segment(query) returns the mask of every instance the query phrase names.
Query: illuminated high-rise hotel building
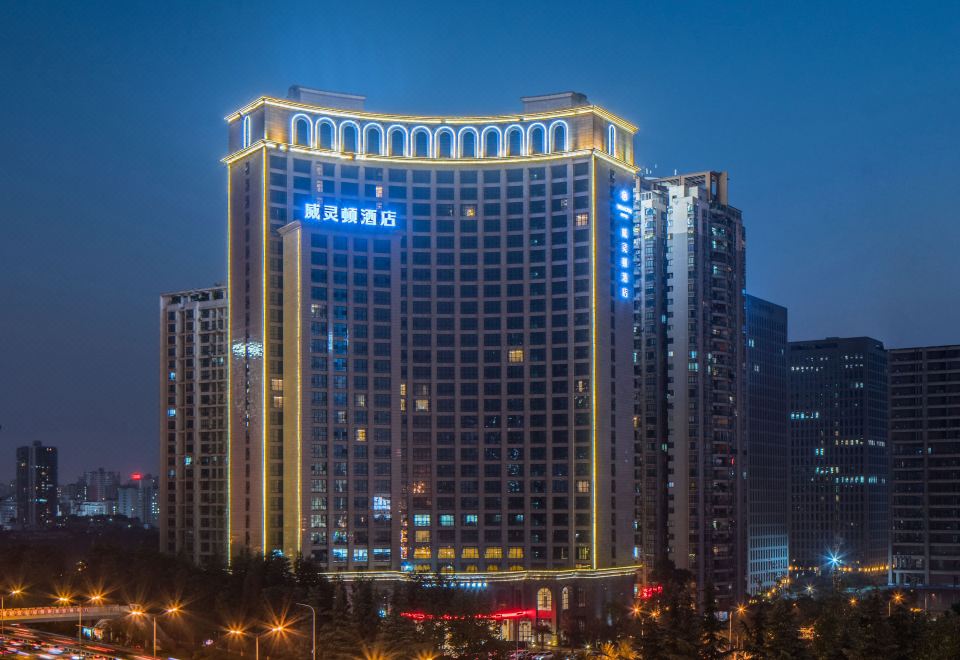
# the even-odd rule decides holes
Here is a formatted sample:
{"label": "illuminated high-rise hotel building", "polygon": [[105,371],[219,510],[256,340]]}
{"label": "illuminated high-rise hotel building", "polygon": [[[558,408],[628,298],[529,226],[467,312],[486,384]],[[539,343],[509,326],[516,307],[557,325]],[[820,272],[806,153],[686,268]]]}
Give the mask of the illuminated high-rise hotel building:
{"label": "illuminated high-rise hotel building", "polygon": [[633,125],[573,93],[525,98],[519,114],[485,117],[388,115],[363,110],[363,98],[294,87],[288,99],[262,97],[228,116],[230,345],[230,540],[233,547],[311,557],[327,570],[481,573],[572,571],[630,574],[635,563],[633,533],[633,274],[631,241],[634,213]]}

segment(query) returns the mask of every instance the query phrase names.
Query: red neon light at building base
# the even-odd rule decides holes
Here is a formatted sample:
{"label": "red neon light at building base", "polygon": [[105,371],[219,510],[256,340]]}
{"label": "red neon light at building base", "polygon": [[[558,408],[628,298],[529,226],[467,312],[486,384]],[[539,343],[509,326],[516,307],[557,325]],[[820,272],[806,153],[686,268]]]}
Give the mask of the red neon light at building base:
{"label": "red neon light at building base", "polygon": [[504,610],[487,614],[480,614],[469,616],[458,616],[446,614],[436,615],[423,612],[402,612],[401,616],[418,621],[439,619],[442,620],[464,620],[470,618],[497,620],[504,620],[546,618],[551,618],[553,613],[552,610],[521,609],[523,610]]}
{"label": "red neon light at building base", "polygon": [[649,600],[655,596],[663,593],[663,585],[654,585],[642,587],[638,590],[637,597],[641,600]]}

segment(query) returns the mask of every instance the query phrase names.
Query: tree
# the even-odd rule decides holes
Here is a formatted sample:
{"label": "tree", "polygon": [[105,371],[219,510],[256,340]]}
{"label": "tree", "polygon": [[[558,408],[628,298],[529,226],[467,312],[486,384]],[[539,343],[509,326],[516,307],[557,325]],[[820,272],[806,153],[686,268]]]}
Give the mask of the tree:
{"label": "tree", "polygon": [[704,591],[704,602],[701,620],[701,627],[700,642],[697,656],[703,660],[718,660],[725,657],[727,653],[724,649],[725,642],[721,636],[722,626],[717,616],[715,588],[712,582],[708,582]]}
{"label": "tree", "polygon": [[799,660],[810,657],[809,649],[800,636],[798,619],[795,613],[795,603],[782,598],[775,601],[771,607],[769,625],[766,643],[764,649],[767,657],[773,660]]}

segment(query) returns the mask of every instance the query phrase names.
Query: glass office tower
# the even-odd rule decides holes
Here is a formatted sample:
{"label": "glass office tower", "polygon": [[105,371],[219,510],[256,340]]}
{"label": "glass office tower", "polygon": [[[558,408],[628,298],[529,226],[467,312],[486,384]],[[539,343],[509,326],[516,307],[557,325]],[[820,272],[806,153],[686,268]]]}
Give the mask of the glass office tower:
{"label": "glass office tower", "polygon": [[889,517],[888,378],[887,355],[882,342],[868,337],[832,338],[790,343],[790,423],[792,464],[790,549],[792,569],[801,573],[833,570],[829,558],[835,557],[841,570],[886,579],[888,567]]}
{"label": "glass office tower", "polygon": [[789,482],[790,474],[789,387],[787,308],[749,294],[745,298],[746,306],[747,404],[747,458],[748,540],[747,589],[749,594],[757,594],[770,589],[789,574],[789,556],[788,547],[790,504]]}
{"label": "glass office tower", "polygon": [[960,456],[960,345],[903,348],[890,350],[890,437],[892,458],[891,547],[890,583],[900,585],[960,588],[960,495],[958,488]]}

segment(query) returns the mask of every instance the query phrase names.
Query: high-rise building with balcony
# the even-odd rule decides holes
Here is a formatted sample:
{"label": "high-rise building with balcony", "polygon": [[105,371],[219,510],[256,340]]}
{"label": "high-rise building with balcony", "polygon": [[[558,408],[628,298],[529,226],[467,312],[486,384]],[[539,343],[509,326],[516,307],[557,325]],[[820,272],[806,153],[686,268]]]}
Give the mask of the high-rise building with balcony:
{"label": "high-rise building with balcony", "polygon": [[636,543],[645,568],[668,558],[676,567],[691,571],[701,591],[711,582],[724,606],[740,598],[746,588],[746,491],[744,486],[746,361],[744,339],[745,237],[740,211],[729,205],[726,173],[702,172],[640,182],[638,228],[634,244],[636,283],[636,477],[638,481]]}
{"label": "high-rise building with balcony", "polygon": [[790,504],[789,482],[790,474],[789,387],[787,308],[751,295],[746,295],[747,417],[746,463],[747,469],[746,485],[748,505],[747,536],[748,542],[747,593],[756,594],[769,589],[789,574],[789,556],[788,547]]}
{"label": "high-rise building with balcony", "polygon": [[18,526],[26,528],[41,528],[53,525],[58,515],[58,448],[42,445],[39,441],[29,445],[20,447],[16,449],[17,469],[16,477],[17,521]]}
{"label": "high-rise building with balcony", "polygon": [[889,351],[890,385],[890,435],[892,468],[891,555],[890,580],[892,584],[933,587],[960,587],[960,407],[960,345],[894,349]]}
{"label": "high-rise building with balcony", "polygon": [[[520,113],[494,116],[412,116],[365,111],[362,98],[294,87],[288,99],[262,97],[228,116],[230,336],[230,541],[233,548],[307,556],[329,571],[445,572],[494,580],[559,575],[633,575],[633,499],[632,238],[634,211],[633,125],[574,93],[525,98]],[[556,603],[580,602],[557,591]]]}
{"label": "high-rise building with balcony", "polygon": [[227,353],[226,330],[227,310],[226,287],[217,286],[212,288],[191,290],[165,294],[160,299],[161,345],[160,368],[160,451],[161,460],[159,529],[161,549],[189,557],[196,563],[218,563],[227,560],[227,414],[226,399],[227,377]]}
{"label": "high-rise building with balcony", "polygon": [[838,569],[886,579],[888,563],[889,519],[888,377],[886,352],[881,342],[867,337],[833,338],[790,343],[790,421],[792,466],[790,555],[793,569],[798,572],[832,571],[829,561],[832,556]]}

